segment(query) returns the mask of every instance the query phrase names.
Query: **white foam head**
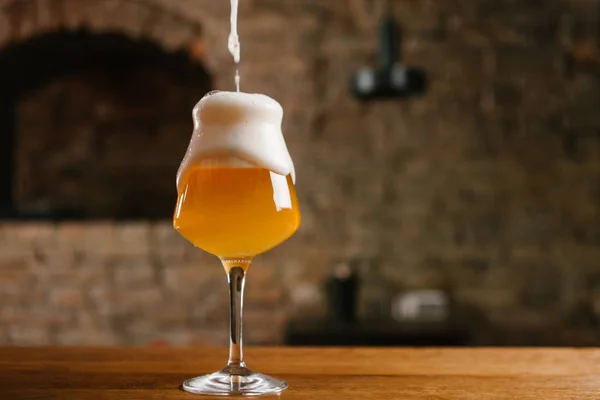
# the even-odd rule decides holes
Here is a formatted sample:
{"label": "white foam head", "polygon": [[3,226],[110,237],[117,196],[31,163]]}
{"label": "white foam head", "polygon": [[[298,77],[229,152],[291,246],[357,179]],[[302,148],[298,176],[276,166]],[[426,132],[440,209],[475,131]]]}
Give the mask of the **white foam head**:
{"label": "white foam head", "polygon": [[192,168],[209,159],[231,159],[230,166],[241,166],[233,160],[241,160],[248,164],[266,169],[283,176],[290,174],[295,182],[294,166],[286,146],[281,127],[283,116],[283,109],[279,103],[266,95],[235,92],[216,91],[206,94],[193,109],[194,130],[186,153],[177,174],[177,187],[185,181],[184,177]]}

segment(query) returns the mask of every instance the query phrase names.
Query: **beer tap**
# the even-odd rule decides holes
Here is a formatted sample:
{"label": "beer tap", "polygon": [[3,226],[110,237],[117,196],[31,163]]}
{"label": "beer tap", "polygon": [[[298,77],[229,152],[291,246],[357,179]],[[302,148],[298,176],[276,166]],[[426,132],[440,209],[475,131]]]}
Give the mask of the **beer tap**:
{"label": "beer tap", "polygon": [[387,0],[380,27],[379,61],[377,67],[364,67],[358,70],[352,79],[351,86],[353,94],[359,99],[365,101],[370,100],[407,98],[423,94],[426,90],[427,81],[425,72],[420,69],[410,68],[402,64],[400,58],[401,49],[400,38],[400,29],[391,12],[391,2]]}

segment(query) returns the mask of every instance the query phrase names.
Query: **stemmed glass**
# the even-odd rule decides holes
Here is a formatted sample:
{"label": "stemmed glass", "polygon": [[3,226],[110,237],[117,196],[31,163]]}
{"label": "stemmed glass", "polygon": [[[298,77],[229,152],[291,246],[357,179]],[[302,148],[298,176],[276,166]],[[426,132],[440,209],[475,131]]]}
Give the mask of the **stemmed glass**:
{"label": "stemmed glass", "polygon": [[[300,214],[292,174],[281,175],[259,165],[238,151],[239,146],[229,149],[221,147],[218,152],[196,151],[202,148],[202,143],[194,143],[195,139],[211,135],[209,120],[218,112],[221,130],[214,135],[227,135],[228,130],[222,127],[244,127],[252,130],[252,116],[256,114],[256,110],[233,105],[221,104],[219,110],[210,109],[210,103],[203,108],[200,103],[195,109],[196,127],[186,157],[178,175],[178,199],[174,216],[174,228],[195,246],[217,256],[224,267],[229,285],[230,303],[230,340],[229,359],[225,368],[215,373],[190,379],[184,382],[183,387],[188,392],[213,395],[257,395],[281,392],[287,387],[287,381],[254,372],[247,368],[242,352],[242,318],[244,286],[247,273],[253,258],[285,241],[296,231],[300,223]],[[281,135],[280,129],[266,134]],[[204,156],[194,158],[194,150]],[[209,148],[211,140],[205,140]]]}

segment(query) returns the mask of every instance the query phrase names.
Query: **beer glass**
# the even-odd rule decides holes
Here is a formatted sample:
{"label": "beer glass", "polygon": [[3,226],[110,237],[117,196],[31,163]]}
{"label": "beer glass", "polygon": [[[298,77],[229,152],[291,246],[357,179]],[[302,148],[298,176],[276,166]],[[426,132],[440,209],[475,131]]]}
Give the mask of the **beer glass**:
{"label": "beer glass", "polygon": [[240,93],[220,92],[204,98],[194,110],[196,126],[186,156],[178,174],[178,197],[174,217],[174,228],[193,245],[218,257],[227,275],[230,299],[230,347],[228,365],[218,372],[184,381],[183,388],[188,392],[213,395],[256,395],[280,392],[288,386],[285,381],[251,371],[245,364],[242,349],[242,316],[244,284],[251,263],[254,257],[271,249],[289,238],[297,229],[300,223],[300,214],[294,183],[293,166],[281,134],[282,109],[277,102],[264,104],[254,99],[240,100]]}

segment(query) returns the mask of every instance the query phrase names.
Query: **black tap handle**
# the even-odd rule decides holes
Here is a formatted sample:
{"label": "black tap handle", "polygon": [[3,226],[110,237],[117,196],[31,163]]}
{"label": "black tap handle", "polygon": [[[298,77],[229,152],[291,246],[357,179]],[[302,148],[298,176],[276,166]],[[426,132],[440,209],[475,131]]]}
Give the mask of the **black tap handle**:
{"label": "black tap handle", "polygon": [[380,58],[379,62],[381,68],[390,68],[398,61],[399,47],[400,43],[399,36],[399,29],[395,20],[391,17],[387,17],[382,21],[380,29]]}

